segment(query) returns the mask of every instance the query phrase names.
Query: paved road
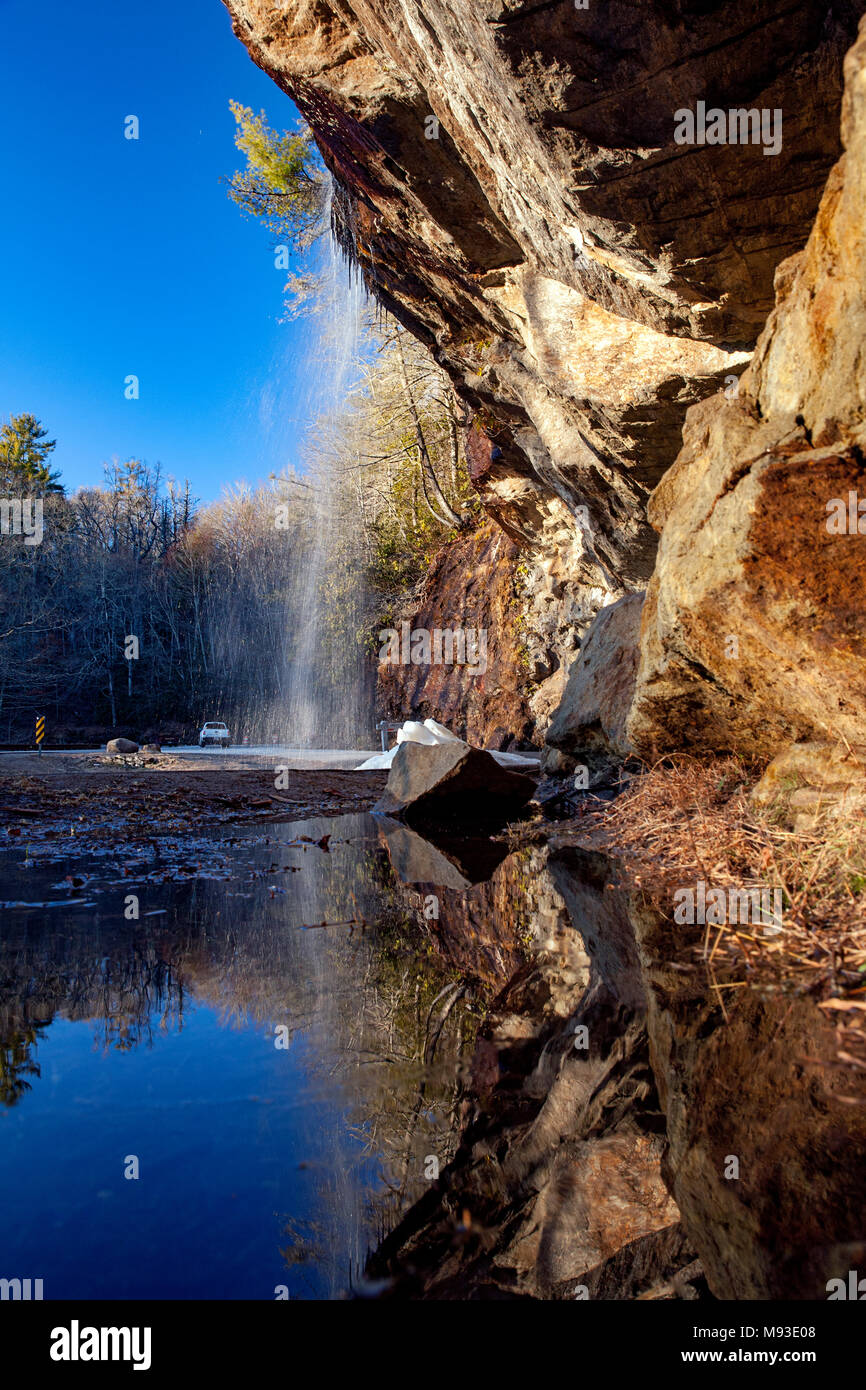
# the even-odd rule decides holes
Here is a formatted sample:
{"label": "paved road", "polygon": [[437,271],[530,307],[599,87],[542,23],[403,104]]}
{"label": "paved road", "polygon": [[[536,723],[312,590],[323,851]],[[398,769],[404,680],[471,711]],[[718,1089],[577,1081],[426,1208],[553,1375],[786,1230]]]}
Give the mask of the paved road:
{"label": "paved road", "polygon": [[[175,760],[178,768],[197,766],[206,769],[224,765],[236,770],[283,766],[293,770],[315,769],[324,770],[353,770],[369,758],[380,753],[381,749],[354,750],[350,749],[305,749],[280,745],[232,746],[227,748],[189,746],[163,746],[163,755]],[[4,760],[17,760],[5,764],[7,770],[19,771],[24,764],[35,772],[40,765],[47,773],[51,768],[52,760],[105,756],[105,748],[53,750],[47,748],[39,759],[35,751],[0,751],[0,771],[4,766]],[[516,767],[537,765],[539,755],[513,755],[493,754],[502,765]]]}
{"label": "paved road", "polygon": [[194,746],[164,747],[163,752],[169,755],[204,759],[237,758],[249,758],[265,760],[269,762],[281,760],[291,766],[302,767],[306,765],[325,766],[335,768],[353,768],[371,756],[376,750],[328,749],[307,749],[276,745],[234,745],[225,750],[211,747],[201,748]]}

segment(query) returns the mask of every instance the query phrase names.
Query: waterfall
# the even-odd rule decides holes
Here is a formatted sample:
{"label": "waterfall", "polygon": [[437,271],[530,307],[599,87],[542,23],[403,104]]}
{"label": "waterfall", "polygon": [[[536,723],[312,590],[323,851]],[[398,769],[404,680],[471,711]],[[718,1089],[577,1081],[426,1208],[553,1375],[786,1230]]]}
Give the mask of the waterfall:
{"label": "waterfall", "polygon": [[[308,255],[313,265],[314,307],[306,317],[306,350],[298,354],[292,341],[261,392],[260,412],[285,446],[286,469],[255,502],[260,560],[244,572],[244,583],[220,596],[220,621],[215,631],[213,660],[220,684],[213,708],[229,720],[234,742],[305,748],[374,748],[375,667],[361,646],[366,611],[364,538],[359,525],[350,397],[362,379],[361,357],[365,346],[364,319],[369,303],[360,272],[340,245],[348,245],[343,208],[334,234],[334,189],[329,180],[321,232]],[[275,521],[280,504],[289,514],[286,530]],[[249,626],[249,603],[258,613],[255,639]]]}
{"label": "waterfall", "polygon": [[282,742],[299,747],[373,746],[373,696],[370,686],[370,671],[360,646],[358,629],[363,608],[362,565],[356,530],[347,516],[346,490],[336,461],[321,444],[345,409],[347,398],[358,381],[367,294],[359,271],[343,256],[332,228],[334,185],[329,182],[323,250],[316,315],[309,321],[314,329],[307,364],[309,387],[307,397],[308,439],[306,476],[312,487],[311,537],[302,574],[298,576],[290,619],[295,629],[285,708],[280,720]]}

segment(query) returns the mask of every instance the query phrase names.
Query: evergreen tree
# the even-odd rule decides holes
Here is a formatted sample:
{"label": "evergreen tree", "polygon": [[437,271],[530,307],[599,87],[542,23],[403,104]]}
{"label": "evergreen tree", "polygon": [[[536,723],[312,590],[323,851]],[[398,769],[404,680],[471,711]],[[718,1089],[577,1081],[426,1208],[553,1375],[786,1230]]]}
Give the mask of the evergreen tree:
{"label": "evergreen tree", "polygon": [[63,494],[64,490],[59,480],[60,474],[50,468],[47,461],[56,446],[56,440],[50,440],[40,422],[30,412],[11,417],[9,422],[0,426],[0,474],[6,487],[19,487],[45,494]]}
{"label": "evergreen tree", "polygon": [[269,128],[264,111],[257,116],[248,108],[234,101],[229,102],[236,124],[235,145],[247,158],[247,170],[235,173],[229,182],[229,196],[247,213],[265,222],[275,235],[283,237],[297,249],[306,249],[319,231],[326,198],[327,184],[310,131],[279,133]]}

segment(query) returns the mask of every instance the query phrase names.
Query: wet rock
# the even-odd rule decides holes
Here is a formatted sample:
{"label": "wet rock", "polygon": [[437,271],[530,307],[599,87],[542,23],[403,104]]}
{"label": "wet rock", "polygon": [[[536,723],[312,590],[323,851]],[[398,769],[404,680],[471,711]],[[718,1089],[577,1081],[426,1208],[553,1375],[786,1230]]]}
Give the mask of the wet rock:
{"label": "wet rock", "polygon": [[515,604],[516,571],[519,558],[519,547],[490,520],[467,535],[460,535],[441,549],[430,567],[420,597],[396,624],[406,621],[409,633],[418,631],[469,634],[467,654],[471,660],[421,664],[382,662],[377,673],[381,704],[398,717],[435,718],[475,745],[503,748],[514,733],[526,738],[533,728],[518,619],[521,608]]}
{"label": "wet rock", "polygon": [[534,780],[522,773],[502,768],[491,754],[459,741],[429,746],[407,742],[400,745],[391,767],[384,794],[374,809],[381,814],[414,822],[481,825],[502,824],[529,801],[535,788]]}
{"label": "wet rock", "polygon": [[866,222],[866,37],[861,37],[846,58],[842,134],[846,152],[832,172],[806,249],[780,267],[776,280],[776,304],[736,395],[704,401],[688,413],[682,452],[651,498],[648,515],[662,535],[643,615],[641,660],[627,734],[645,756],[677,749],[733,750],[769,758],[796,740],[866,744],[866,474],[866,385],[862,349],[866,321]]}
{"label": "wet rock", "polygon": [[591,775],[589,786],[608,774],[632,751],[627,734],[627,722],[634,694],[639,655],[640,625],[644,594],[629,594],[598,613],[582,642],[580,650],[570,670],[563,699],[547,732],[543,771],[553,774],[563,766],[563,753],[571,763],[586,765]]}
{"label": "wet rock", "polygon": [[106,746],[106,752],[109,756],[129,754],[133,754],[139,752],[139,745],[134,741],[124,738],[116,738],[109,741]]}

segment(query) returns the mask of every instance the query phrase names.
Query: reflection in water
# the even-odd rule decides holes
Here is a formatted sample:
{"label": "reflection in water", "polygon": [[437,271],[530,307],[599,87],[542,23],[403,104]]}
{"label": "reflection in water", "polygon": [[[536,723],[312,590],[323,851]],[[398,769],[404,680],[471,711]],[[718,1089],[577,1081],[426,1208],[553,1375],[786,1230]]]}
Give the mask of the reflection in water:
{"label": "reflection in water", "polygon": [[[415,1205],[389,1234],[367,1265],[372,1278],[388,1281],[388,1297],[598,1299],[825,1298],[829,1278],[845,1281],[866,1255],[862,1221],[862,1159],[866,1146],[866,1071],[850,1053],[850,1031],[782,978],[751,977],[745,956],[728,979],[711,960],[700,933],[691,937],[660,916],[614,862],[554,833],[544,845],[521,849],[504,860],[488,881],[454,896],[446,889],[442,947],[468,968],[486,969],[504,979],[479,1030],[460,1148],[427,1202]],[[528,947],[522,966],[509,959],[508,922]],[[400,859],[420,863],[422,846],[399,843]]]}
{"label": "reflection in water", "polygon": [[31,1077],[39,1077],[40,1070],[34,1056],[36,1042],[43,1030],[33,1027],[22,1029],[10,1029],[0,1042],[0,1105],[13,1106],[24,1094],[32,1089]]}
{"label": "reflection in water", "polygon": [[[0,1125],[0,1181],[17,1198],[0,1215],[0,1274],[33,1269],[51,1296],[272,1297],[280,1284],[294,1297],[335,1297],[357,1284],[367,1253],[429,1184],[430,1173],[452,1155],[464,1060],[474,1045],[479,996],[447,969],[400,896],[372,818],[357,816],[287,827],[232,842],[226,875],[199,877],[193,863],[188,882],[157,882],[153,863],[99,869],[87,888],[88,908],[7,910],[0,947],[0,1091],[5,1108]],[[17,902],[56,900],[64,869],[40,867],[6,864],[4,897]],[[139,1157],[140,1178],[122,1176],[128,1155]],[[139,899],[139,919],[126,920],[131,894]]]}
{"label": "reflection in water", "polygon": [[[560,839],[517,849],[429,840],[386,819],[358,815],[158,850],[74,866],[88,877],[84,905],[43,908],[67,891],[56,848],[26,863],[6,857],[7,903],[33,902],[0,913],[0,1186],[0,1278],[43,1279],[46,1297],[217,1298],[330,1298],[376,1289],[393,1298],[812,1298],[863,1258],[859,1169],[866,1142],[864,1074],[845,1063],[848,1035],[807,996],[747,978],[708,978],[699,940],[681,939],[607,859]],[[139,1178],[123,1176],[134,1157]]]}

